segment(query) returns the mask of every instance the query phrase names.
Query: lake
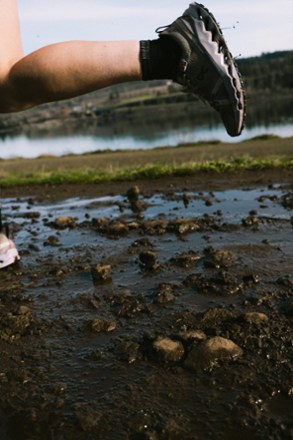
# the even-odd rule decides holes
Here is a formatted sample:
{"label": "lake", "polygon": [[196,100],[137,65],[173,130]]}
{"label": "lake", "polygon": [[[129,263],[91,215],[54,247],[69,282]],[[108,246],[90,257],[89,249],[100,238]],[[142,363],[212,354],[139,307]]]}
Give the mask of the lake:
{"label": "lake", "polygon": [[244,130],[241,136],[234,138],[228,136],[223,126],[218,124],[193,126],[190,121],[182,121],[174,127],[168,123],[154,126],[150,125],[134,127],[113,126],[84,129],[80,132],[71,133],[66,135],[59,135],[40,137],[20,135],[15,137],[6,136],[0,139],[0,158],[6,159],[15,157],[34,158],[43,155],[50,155],[61,156],[67,154],[79,154],[95,151],[133,149],[147,149],[164,146],[176,146],[180,144],[217,140],[224,142],[238,142],[266,134],[273,134],[282,137],[293,137],[293,120],[290,115],[276,120],[275,116],[271,120],[267,117],[260,122],[259,118],[254,126],[251,122]]}

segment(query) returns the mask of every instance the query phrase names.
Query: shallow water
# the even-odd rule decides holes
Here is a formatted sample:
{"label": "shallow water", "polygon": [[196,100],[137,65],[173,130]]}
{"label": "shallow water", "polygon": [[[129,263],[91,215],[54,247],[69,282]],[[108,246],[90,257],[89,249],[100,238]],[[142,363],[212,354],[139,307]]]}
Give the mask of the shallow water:
{"label": "shallow water", "polygon": [[[267,219],[290,221],[291,213],[281,203],[282,198],[287,190],[276,184],[273,188],[233,189],[222,191],[193,193],[188,193],[188,204],[184,206],[183,193],[177,192],[166,194],[157,194],[144,199],[146,206],[143,211],[145,220],[159,218],[168,220],[183,217],[219,216],[221,222],[238,225],[252,212],[260,218]],[[86,212],[90,218],[108,217],[113,220],[121,217],[121,206],[123,210],[123,219],[130,219],[135,217],[128,204],[126,195],[119,195],[94,198],[70,198],[64,201],[47,204],[45,202],[39,203],[29,198],[23,199],[3,199],[3,215],[23,229],[18,232],[20,238],[25,241],[31,237],[31,230],[35,230],[42,236],[41,241],[53,231],[42,220],[55,218],[61,216],[72,216],[79,222],[84,221]],[[79,234],[75,231],[62,232],[62,241],[74,245],[78,244],[80,239]],[[34,212],[38,213],[38,218],[33,220],[23,219]]]}

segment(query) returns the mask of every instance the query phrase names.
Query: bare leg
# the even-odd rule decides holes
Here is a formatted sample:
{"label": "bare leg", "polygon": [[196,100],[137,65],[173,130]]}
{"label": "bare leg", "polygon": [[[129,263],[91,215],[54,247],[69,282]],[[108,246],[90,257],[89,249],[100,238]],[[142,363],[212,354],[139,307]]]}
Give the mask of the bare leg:
{"label": "bare leg", "polygon": [[86,93],[121,82],[141,79],[141,71],[139,59],[139,41],[100,42],[92,41],[73,41],[50,45],[42,48],[24,57],[23,54],[19,30],[16,0],[0,0],[0,57],[1,61],[0,78],[0,112],[19,111],[41,103],[66,99]]}
{"label": "bare leg", "polygon": [[70,98],[121,82],[139,80],[141,76],[139,57],[139,42],[135,41],[110,42],[72,41],[47,46],[21,59],[9,70],[6,83],[7,91],[7,96],[10,101],[12,111],[42,103]]}

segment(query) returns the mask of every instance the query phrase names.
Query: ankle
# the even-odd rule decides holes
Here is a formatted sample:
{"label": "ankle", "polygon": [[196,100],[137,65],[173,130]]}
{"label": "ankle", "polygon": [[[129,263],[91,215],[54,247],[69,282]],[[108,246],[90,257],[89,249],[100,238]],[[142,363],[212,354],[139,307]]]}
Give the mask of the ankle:
{"label": "ankle", "polygon": [[163,37],[156,40],[146,40],[140,41],[140,59],[143,81],[159,79],[174,79],[177,75],[178,67],[181,55],[181,51],[177,43],[171,37]]}

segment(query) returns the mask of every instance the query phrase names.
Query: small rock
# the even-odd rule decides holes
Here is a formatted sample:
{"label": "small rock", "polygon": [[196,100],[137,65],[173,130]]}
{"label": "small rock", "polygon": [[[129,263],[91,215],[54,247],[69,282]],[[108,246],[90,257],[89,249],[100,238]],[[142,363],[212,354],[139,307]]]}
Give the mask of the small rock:
{"label": "small rock", "polygon": [[73,217],[67,216],[60,216],[55,219],[54,226],[58,229],[74,228],[76,225],[75,219]]}
{"label": "small rock", "polygon": [[232,319],[235,318],[235,314],[231,311],[223,308],[212,308],[205,312],[202,318],[202,323],[206,326],[215,326],[220,324],[224,321],[227,321]]}
{"label": "small rock", "polygon": [[242,349],[232,341],[228,339],[221,337],[217,336],[205,341],[191,350],[185,362],[185,366],[190,369],[195,371],[206,370],[212,368],[217,361],[220,360],[222,361],[234,359],[241,357],[243,353]]}
{"label": "small rock", "polygon": [[153,342],[153,347],[156,354],[159,360],[167,363],[170,362],[176,362],[180,361],[184,354],[184,348],[181,342],[172,340],[172,339],[165,337],[160,337]]}
{"label": "small rock", "polygon": [[30,251],[31,250],[35,252],[40,252],[41,248],[40,250],[40,247],[34,244],[30,243],[28,247]]}
{"label": "small rock", "polygon": [[104,318],[97,318],[90,322],[90,329],[98,333],[103,332],[111,332],[115,330],[117,326],[116,322],[113,320],[108,319]]}
{"label": "small rock", "polygon": [[182,196],[183,203],[185,208],[187,208],[188,207],[190,202],[189,196],[185,191]]}
{"label": "small rock", "polygon": [[234,263],[236,259],[234,254],[230,251],[222,250],[215,250],[211,248],[207,248],[205,252],[206,252],[206,257],[204,263],[205,267],[208,268],[227,268],[231,267]]}
{"label": "small rock", "polygon": [[115,222],[110,224],[106,230],[105,232],[110,235],[114,237],[119,237],[123,236],[127,234],[129,230],[127,226],[123,223],[119,221],[115,221]]}
{"label": "small rock", "polygon": [[139,354],[139,350],[140,348],[139,344],[138,344],[134,342],[122,342],[116,351],[119,356],[120,359],[129,363],[130,364],[136,361]]}
{"label": "small rock", "polygon": [[206,339],[207,338],[204,332],[200,330],[184,330],[180,332],[179,333],[179,337],[185,341],[191,340],[198,341],[202,341]]}
{"label": "small rock", "polygon": [[244,320],[250,324],[254,324],[257,325],[265,323],[267,323],[269,320],[268,316],[263,313],[255,312],[248,312],[243,315]]}
{"label": "small rock", "polygon": [[155,270],[159,268],[159,265],[156,260],[157,259],[156,254],[152,251],[144,251],[139,254],[140,264],[142,269],[149,270]]}
{"label": "small rock", "polygon": [[163,304],[167,303],[172,302],[175,300],[175,297],[173,293],[173,286],[172,284],[162,283],[159,287],[155,297],[154,302],[157,304]]}
{"label": "small rock", "polygon": [[190,252],[185,252],[177,256],[173,257],[170,261],[178,266],[186,268],[188,268],[197,264],[201,258],[199,254],[193,251],[188,251]]}
{"label": "small rock", "polygon": [[60,246],[59,239],[57,236],[53,236],[53,234],[51,237],[50,235],[44,243],[44,246]]}
{"label": "small rock", "polygon": [[140,194],[140,190],[138,186],[136,185],[130,188],[129,189],[126,194],[127,198],[128,198],[129,202],[134,202],[138,200]]}
{"label": "small rock", "polygon": [[254,229],[257,229],[259,224],[259,220],[258,217],[253,215],[254,216],[250,216],[242,220],[242,222],[243,226],[248,227],[250,227]]}
{"label": "small rock", "polygon": [[1,316],[0,321],[0,338],[4,340],[13,340],[18,338],[27,334],[29,328],[31,324],[31,317],[29,313],[25,314],[20,314],[16,315],[11,313],[8,313]]}
{"label": "small rock", "polygon": [[140,190],[138,186],[136,185],[135,185],[128,190],[126,195],[130,204],[130,209],[135,213],[139,213],[145,208],[145,204],[144,202],[139,200]]}
{"label": "small rock", "polygon": [[184,218],[186,219],[177,219],[173,221],[169,220],[167,227],[167,231],[173,233],[175,233],[181,235],[196,231],[200,229],[200,225],[197,222],[197,220],[189,218]]}
{"label": "small rock", "polygon": [[217,356],[217,357],[232,358],[236,358],[242,355],[243,353],[242,349],[232,341],[228,339],[221,337],[217,336],[208,340],[204,345],[205,350],[210,353]]}
{"label": "small rock", "polygon": [[289,192],[283,196],[282,199],[282,204],[285,208],[289,209],[293,209],[293,192]]}
{"label": "small rock", "polygon": [[28,307],[26,306],[20,306],[18,310],[18,314],[21,315],[27,315],[30,311]]}
{"label": "small rock", "polygon": [[93,280],[94,283],[98,283],[107,282],[111,281],[110,273],[111,269],[111,266],[109,265],[96,265],[91,268],[91,272]]}
{"label": "small rock", "polygon": [[24,214],[23,217],[29,219],[36,219],[40,218],[41,215],[40,212],[28,212]]}

